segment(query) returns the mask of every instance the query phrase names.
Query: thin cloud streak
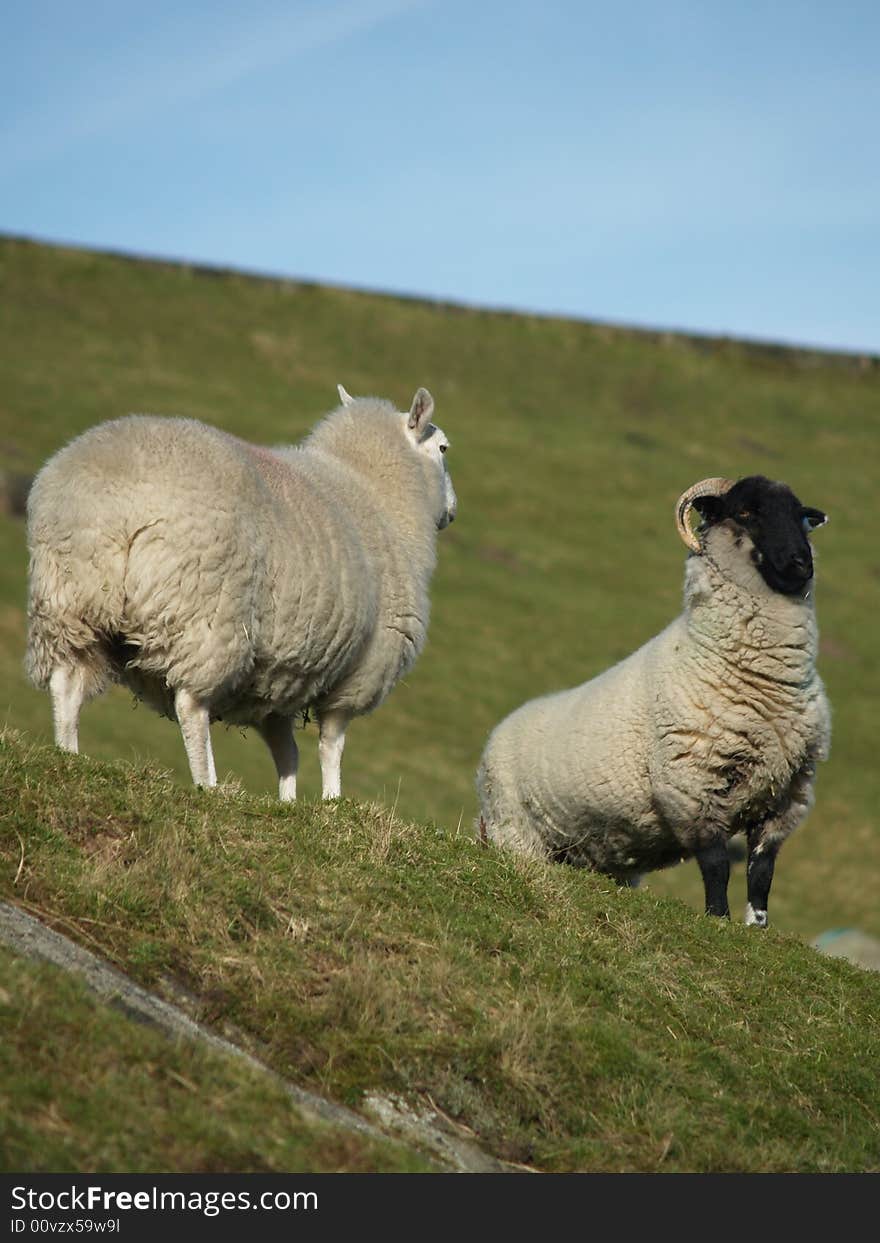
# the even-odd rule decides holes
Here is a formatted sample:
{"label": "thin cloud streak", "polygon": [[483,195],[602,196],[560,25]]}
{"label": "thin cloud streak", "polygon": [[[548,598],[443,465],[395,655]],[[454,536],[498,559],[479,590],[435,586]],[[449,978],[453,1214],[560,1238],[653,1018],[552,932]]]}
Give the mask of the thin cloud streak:
{"label": "thin cloud streak", "polygon": [[74,144],[115,133],[146,119],[211,95],[256,74],[353,37],[426,6],[427,0],[349,0],[331,7],[324,4],[303,14],[281,13],[272,21],[255,26],[245,19],[214,34],[213,42],[202,42],[169,59],[167,48],[176,41],[174,31],[163,30],[161,44],[145,54],[141,48],[113,73],[95,80],[89,97],[58,102],[60,106],[36,116],[29,113],[26,122],[12,125],[0,134],[0,154],[7,177],[13,164],[31,164],[68,151]]}

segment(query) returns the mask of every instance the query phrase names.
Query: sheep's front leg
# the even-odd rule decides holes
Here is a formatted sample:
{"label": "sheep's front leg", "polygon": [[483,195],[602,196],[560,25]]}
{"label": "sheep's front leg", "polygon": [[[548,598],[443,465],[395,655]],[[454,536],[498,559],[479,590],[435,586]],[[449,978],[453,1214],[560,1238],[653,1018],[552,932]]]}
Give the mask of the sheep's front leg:
{"label": "sheep's front leg", "polygon": [[748,830],[747,901],[745,924],[764,928],[768,926],[768,899],[773,878],[776,858],[784,841],[805,817],[812,806],[814,798],[815,755],[810,754],[792,780],[788,793],[787,803],[780,812]]}
{"label": "sheep's front leg", "polygon": [[212,787],[216,785],[216,773],[210,737],[210,717],[208,708],[189,691],[182,689],[175,693],[175,711],[181,730],[193,781],[197,786]]}
{"label": "sheep's front leg", "polygon": [[322,797],[327,800],[341,797],[341,764],[347,726],[351,716],[339,711],[331,711],[319,716],[319,757],[322,776]]}
{"label": "sheep's front leg", "polygon": [[695,854],[703,877],[705,895],[705,910],[707,914],[729,918],[730,914],[727,894],[730,870],[727,842],[723,835],[719,835]]}
{"label": "sheep's front leg", "polygon": [[298,748],[293,735],[293,722],[291,718],[270,713],[258,727],[260,733],[269,748],[276,767],[279,781],[279,798],[283,801],[294,801],[296,797],[296,785],[298,766]]}
{"label": "sheep's front leg", "polygon": [[776,843],[756,839],[757,835],[749,836],[749,845],[747,869],[747,891],[748,901],[745,918],[746,925],[766,927],[768,923],[767,907],[776,859],[779,847]]}

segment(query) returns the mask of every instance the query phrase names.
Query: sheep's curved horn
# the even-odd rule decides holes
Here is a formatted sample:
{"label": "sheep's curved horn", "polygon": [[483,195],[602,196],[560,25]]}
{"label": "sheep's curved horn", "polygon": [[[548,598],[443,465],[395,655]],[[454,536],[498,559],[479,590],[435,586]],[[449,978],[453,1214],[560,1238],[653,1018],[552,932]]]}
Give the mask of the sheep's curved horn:
{"label": "sheep's curved horn", "polygon": [[682,494],[676,504],[676,527],[681,538],[688,548],[697,553],[701,553],[701,545],[699,539],[689,525],[688,520],[690,511],[695,501],[700,497],[724,495],[734,484],[735,480],[719,477],[712,477],[701,481],[693,485]]}

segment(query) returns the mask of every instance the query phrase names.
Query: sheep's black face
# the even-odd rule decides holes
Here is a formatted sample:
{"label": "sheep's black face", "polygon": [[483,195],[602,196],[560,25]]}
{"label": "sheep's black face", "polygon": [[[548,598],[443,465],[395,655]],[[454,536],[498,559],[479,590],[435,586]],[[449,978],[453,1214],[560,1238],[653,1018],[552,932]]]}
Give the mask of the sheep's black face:
{"label": "sheep's black face", "polygon": [[708,526],[727,521],[735,530],[748,534],[753,545],[751,556],[766,583],[775,591],[788,595],[802,594],[813,575],[813,559],[807,532],[827,522],[826,515],[822,511],[804,506],[786,485],[771,481],[762,476],[749,476],[740,480],[721,497],[700,497],[694,504]]}

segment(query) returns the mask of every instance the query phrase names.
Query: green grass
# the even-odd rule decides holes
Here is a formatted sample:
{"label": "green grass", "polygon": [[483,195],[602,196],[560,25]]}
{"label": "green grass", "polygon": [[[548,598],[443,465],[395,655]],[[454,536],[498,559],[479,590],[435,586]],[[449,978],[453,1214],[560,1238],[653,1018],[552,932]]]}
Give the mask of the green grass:
{"label": "green grass", "polygon": [[428,1168],[406,1150],[304,1119],[274,1080],[221,1054],[172,1041],[125,1018],[94,1000],[80,983],[57,968],[29,963],[0,947],[0,1018],[4,1027],[0,1049],[0,1170],[36,1172],[304,1172],[418,1171]]}
{"label": "green grass", "polygon": [[[855,926],[879,936],[880,782],[874,743],[879,664],[875,619],[880,611],[880,499],[872,467],[880,434],[880,365],[874,360],[617,330],[559,319],[508,315],[160,264],[0,239],[0,469],[27,473],[84,427],[131,410],[196,416],[262,443],[298,440],[335,401],[335,384],[408,403],[420,383],[434,393],[459,499],[459,521],[441,535],[428,646],[415,670],[374,715],[351,725],[342,788],[359,806],[279,808],[241,794],[223,801],[192,793],[178,730],[115,691],[85,709],[81,742],[89,757],[133,763],[134,769],[18,756],[3,794],[27,850],[27,894],[146,979],[172,969],[219,998],[217,1014],[271,1033],[278,1069],[352,1100],[375,1084],[429,1094],[507,1155],[553,1168],[654,1168],[748,1168],[872,1168],[859,1102],[878,1115],[865,1079],[877,982],[795,944],[830,927]],[[832,520],[817,536],[821,667],[834,711],[832,758],[818,773],[816,809],[780,855],[770,906],[774,930],[763,938],[694,917],[703,893],[695,864],[656,874],[639,894],[619,895],[598,878],[524,866],[473,846],[474,774],[489,729],[524,699],[589,678],[657,632],[680,608],[684,553],[672,526],[673,501],[696,478],[758,472],[783,479]],[[41,742],[52,737],[48,698],[27,687],[22,671],[26,561],[22,521],[0,515],[0,718]],[[275,790],[272,762],[258,738],[216,728],[217,767],[253,796]],[[308,800],[318,789],[314,727],[306,727],[300,788]],[[746,902],[741,868],[730,884],[734,911]],[[33,811],[21,820],[22,781],[36,787]],[[9,882],[21,847],[13,833]],[[318,932],[297,939],[298,919]],[[292,996],[279,980],[293,971]]]}
{"label": "green grass", "polygon": [[[788,480],[805,502],[827,510],[832,522],[817,535],[821,663],[835,715],[832,759],[820,770],[816,810],[782,853],[771,902],[776,925],[808,938],[830,926],[855,925],[880,935],[880,911],[865,876],[880,874],[880,775],[874,753],[874,708],[880,663],[873,619],[880,613],[880,567],[874,545],[880,500],[871,469],[880,434],[880,367],[876,361],[627,332],[571,321],[479,312],[342,290],[252,279],[0,239],[0,468],[31,471],[73,434],[103,419],[136,409],[196,416],[261,442],[296,441],[335,400],[335,384],[408,402],[419,383],[433,390],[439,420],[453,441],[450,461],[460,501],[459,521],[441,536],[428,646],[415,670],[373,717],[352,723],[345,759],[342,789],[357,799],[397,805],[401,813],[453,832],[476,815],[474,774],[488,731],[524,699],[589,678],[657,632],[680,608],[684,552],[673,529],[672,506],[683,487],[706,475],[761,472]],[[0,720],[50,738],[49,700],[26,686],[22,671],[26,561],[22,522],[0,517]],[[184,750],[174,728],[117,691],[85,709],[82,747],[95,756],[157,761],[187,782]],[[217,728],[218,767],[256,793],[274,788],[274,768],[260,739]],[[692,864],[652,878],[653,890],[701,902],[697,868]],[[302,789],[318,789],[314,726],[303,740]]]}
{"label": "green grass", "polygon": [[[470,1129],[489,1152],[546,1170],[835,1171],[880,1169],[880,1084],[874,1070],[880,1055],[880,976],[820,955],[791,936],[715,921],[648,892],[619,890],[605,878],[519,858],[399,817],[384,806],[306,803],[291,808],[235,790],[181,790],[162,770],[69,757],[8,732],[0,742],[0,789],[16,791],[0,830],[0,891],[158,989],[169,976],[202,1000],[202,1018],[222,1029],[227,1022],[262,1044],[271,1065],[284,1076],[356,1107],[366,1091],[392,1092],[438,1108]],[[96,1096],[50,1079],[74,1035],[99,1042],[102,1073],[119,1084],[132,1073],[145,1096],[171,1091],[166,1070],[141,1072],[124,1044],[115,1059],[116,1030],[93,1017],[72,1010],[50,1048],[28,1053],[27,1038],[5,1054],[44,1086],[43,1102],[60,1098],[56,1111],[114,1165],[132,1160],[131,1138],[97,1122]],[[221,1111],[216,1125],[244,1162],[290,1159],[286,1149],[255,1155],[242,1118],[238,1148],[223,1134],[231,1113]],[[42,1116],[15,1074],[7,1079],[8,1118]],[[189,1053],[182,1069],[155,1043],[146,1060],[193,1080],[201,1059]],[[44,1031],[53,1007],[33,1017]],[[199,1137],[198,1152],[209,1151],[212,1138]]]}

